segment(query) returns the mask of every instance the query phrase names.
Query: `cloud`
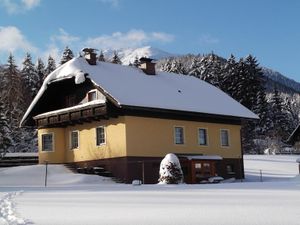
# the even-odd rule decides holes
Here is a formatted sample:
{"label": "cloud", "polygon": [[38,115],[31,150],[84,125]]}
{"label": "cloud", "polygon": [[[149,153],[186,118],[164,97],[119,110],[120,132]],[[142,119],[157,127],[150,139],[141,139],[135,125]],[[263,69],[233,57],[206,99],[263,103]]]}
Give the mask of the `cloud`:
{"label": "cloud", "polygon": [[22,2],[26,9],[30,10],[31,9],[36,7],[40,4],[40,0],[22,0]]}
{"label": "cloud", "polygon": [[198,39],[200,40],[198,40],[201,45],[206,45],[217,44],[221,41],[217,38],[213,37],[209,34],[205,34],[203,35]]}
{"label": "cloud", "polygon": [[0,0],[0,5],[6,9],[7,13],[12,14],[22,13],[28,10],[30,10],[36,7],[40,4],[40,0],[20,0],[16,1],[10,0]]}
{"label": "cloud", "polygon": [[110,4],[112,7],[117,8],[118,8],[120,4],[120,0],[98,0],[101,2],[105,4]]}
{"label": "cloud", "polygon": [[105,48],[110,48],[114,49],[130,47],[139,47],[146,44],[153,42],[164,42],[162,43],[170,42],[174,40],[174,36],[173,35],[161,32],[152,32],[148,33],[142,30],[139,30],[133,29],[125,33],[119,32],[115,32],[110,35],[103,35],[93,38],[88,38],[85,42],[84,44],[91,47],[100,48],[104,49]]}
{"label": "cloud", "polygon": [[9,52],[14,52],[20,50],[25,52],[27,51],[32,52],[36,52],[37,48],[32,45],[26,38],[19,29],[13,26],[9,26],[7,27],[0,27],[0,51]]}
{"label": "cloud", "polygon": [[60,28],[59,29],[59,33],[58,35],[54,35],[49,39],[53,42],[59,41],[57,42],[59,42],[65,46],[70,45],[75,42],[77,42],[81,39],[79,37],[70,35],[70,34],[65,31],[64,29]]}

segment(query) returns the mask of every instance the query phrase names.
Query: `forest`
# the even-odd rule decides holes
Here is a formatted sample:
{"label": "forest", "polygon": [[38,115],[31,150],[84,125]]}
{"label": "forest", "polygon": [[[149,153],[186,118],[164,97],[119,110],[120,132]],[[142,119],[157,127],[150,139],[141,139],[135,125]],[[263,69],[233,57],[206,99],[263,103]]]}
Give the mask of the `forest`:
{"label": "forest", "polygon": [[[299,122],[300,104],[300,96],[298,92],[271,80],[263,74],[265,69],[261,68],[258,61],[254,56],[250,55],[243,58],[237,59],[232,54],[227,60],[213,53],[202,55],[195,55],[191,54],[160,59],[156,61],[156,65],[157,69],[168,72],[180,74],[184,76],[194,76],[211,84],[222,90],[246,107],[251,110],[259,116],[261,120],[255,121],[243,121],[242,138],[244,153],[261,154],[267,149],[272,153],[284,153],[286,147],[288,147],[285,142]],[[39,57],[35,64],[34,64],[30,53],[26,53],[21,66],[17,66],[13,55],[9,54],[6,65],[0,65],[0,158],[7,152],[33,152],[37,151],[37,141],[35,128],[29,127],[24,127],[20,128],[19,124],[27,108],[37,93],[47,75],[56,69],[57,65],[53,57],[49,56],[46,65]],[[118,55],[117,51],[110,57],[104,55],[102,50],[98,57],[98,61],[106,61],[111,63],[122,64],[122,61]],[[74,57],[72,50],[66,47],[63,52],[58,66],[63,64],[70,60]],[[128,66],[139,66],[139,59],[136,57]],[[195,101],[199,98],[208,96],[195,96]]]}

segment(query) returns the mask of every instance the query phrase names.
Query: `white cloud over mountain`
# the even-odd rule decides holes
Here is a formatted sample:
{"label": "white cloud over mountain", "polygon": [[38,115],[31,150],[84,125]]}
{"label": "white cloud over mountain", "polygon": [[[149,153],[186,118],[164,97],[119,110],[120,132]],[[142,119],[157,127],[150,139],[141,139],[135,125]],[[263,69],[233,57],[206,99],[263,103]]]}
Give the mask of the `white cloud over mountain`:
{"label": "white cloud over mountain", "polygon": [[171,42],[175,39],[173,35],[162,32],[146,32],[142,30],[132,29],[125,33],[119,32],[115,32],[110,35],[103,35],[96,37],[92,38],[88,38],[85,42],[86,45],[89,46],[101,48],[105,49],[107,48],[116,49],[129,47],[133,48],[135,47],[139,47],[150,43],[151,42]]}

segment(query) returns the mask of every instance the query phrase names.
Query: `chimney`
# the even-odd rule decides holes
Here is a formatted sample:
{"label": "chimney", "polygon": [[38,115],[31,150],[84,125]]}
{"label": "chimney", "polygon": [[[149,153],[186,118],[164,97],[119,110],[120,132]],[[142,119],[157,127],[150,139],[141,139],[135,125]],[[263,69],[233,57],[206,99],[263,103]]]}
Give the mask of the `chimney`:
{"label": "chimney", "polygon": [[96,65],[97,59],[96,49],[90,48],[86,48],[82,49],[83,54],[84,52],[84,57],[90,65]]}
{"label": "chimney", "polygon": [[154,75],[156,74],[155,69],[155,63],[152,62],[153,59],[148,58],[144,57],[140,58],[140,64],[139,68],[143,70],[143,72],[147,74],[148,75]]}

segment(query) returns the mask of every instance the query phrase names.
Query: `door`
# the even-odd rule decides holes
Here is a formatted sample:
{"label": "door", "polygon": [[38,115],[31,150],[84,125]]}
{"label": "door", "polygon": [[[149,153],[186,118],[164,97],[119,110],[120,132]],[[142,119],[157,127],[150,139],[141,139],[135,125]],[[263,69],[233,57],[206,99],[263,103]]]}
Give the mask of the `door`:
{"label": "door", "polygon": [[195,161],[191,163],[193,168],[192,173],[192,183],[199,183],[206,180],[210,177],[215,176],[215,164],[214,162],[206,161]]}

